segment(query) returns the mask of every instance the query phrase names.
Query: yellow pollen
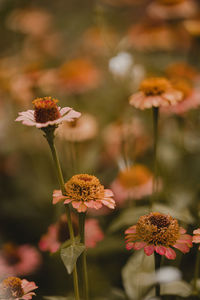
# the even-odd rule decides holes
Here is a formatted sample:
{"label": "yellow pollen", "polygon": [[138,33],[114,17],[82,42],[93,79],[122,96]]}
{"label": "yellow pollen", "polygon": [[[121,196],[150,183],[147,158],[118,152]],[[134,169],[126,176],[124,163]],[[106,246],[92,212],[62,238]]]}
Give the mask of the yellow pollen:
{"label": "yellow pollen", "polygon": [[155,96],[160,95],[164,93],[169,89],[171,88],[171,84],[170,83],[166,78],[160,77],[154,77],[156,78],[151,77],[153,78],[148,78],[142,81],[140,86],[140,90],[147,96]]}
{"label": "yellow pollen", "polygon": [[173,87],[177,90],[181,91],[183,94],[183,100],[188,97],[191,93],[192,89],[192,86],[189,81],[183,78],[173,78],[171,81]]}
{"label": "yellow pollen", "polygon": [[38,98],[36,99],[32,102],[34,106],[34,113],[35,121],[39,123],[45,123],[49,121],[53,121],[58,119],[61,116],[57,105],[58,100],[51,97],[46,97],[42,98]]}
{"label": "yellow pollen", "polygon": [[23,289],[21,285],[22,284],[21,279],[20,279],[16,277],[8,277],[7,279],[3,280],[3,282],[1,284],[1,288],[0,295],[1,295],[6,298],[13,298],[13,299],[22,297],[24,293]]}
{"label": "yellow pollen", "polygon": [[166,247],[173,246],[176,242],[179,237],[179,226],[177,220],[172,218],[171,216],[163,214],[156,212],[155,212],[140,217],[136,225],[136,235],[137,239],[141,240],[147,243],[148,244],[165,246]]}
{"label": "yellow pollen", "polygon": [[124,170],[119,173],[118,178],[121,185],[126,188],[133,188],[133,187],[142,185],[148,182],[148,181],[152,176],[151,172],[144,166],[139,164],[138,164],[136,165],[135,165],[130,168]]}
{"label": "yellow pollen", "polygon": [[98,179],[94,176],[86,174],[77,174],[79,175],[75,175],[65,184],[66,194],[68,198],[73,200],[80,201],[85,201],[102,199],[104,196],[104,188],[100,183]]}

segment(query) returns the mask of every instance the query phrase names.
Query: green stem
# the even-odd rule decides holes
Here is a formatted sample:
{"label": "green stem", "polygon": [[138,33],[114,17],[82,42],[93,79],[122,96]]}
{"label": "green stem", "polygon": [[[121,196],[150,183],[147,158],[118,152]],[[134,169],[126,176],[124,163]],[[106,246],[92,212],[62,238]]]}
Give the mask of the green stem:
{"label": "green stem", "polygon": [[[160,269],[161,262],[162,256],[159,254],[155,252],[154,253],[155,266],[155,270],[156,272],[159,268]],[[160,285],[158,282],[155,287],[156,291],[156,296],[158,296],[159,298],[160,294]]]}
{"label": "green stem", "polygon": [[[85,249],[81,256],[81,264],[83,280],[83,299],[85,300],[89,300],[89,292],[88,281],[87,268],[86,253],[86,249]],[[79,223],[80,241],[81,243],[85,244],[85,213],[79,213]]]}
{"label": "green stem", "polygon": [[154,168],[153,185],[153,191],[151,199],[151,205],[152,207],[154,202],[156,191],[157,193],[158,178],[157,155],[158,136],[158,128],[159,112],[159,108],[157,107],[153,107],[153,126],[154,144]]}
{"label": "green stem", "polygon": [[[63,196],[66,193],[64,180],[63,175],[58,157],[56,149],[54,143],[54,130],[52,129],[53,130],[48,130],[44,131],[45,133],[45,138],[46,138],[51,150],[52,156],[54,163],[55,168],[57,175],[58,180]],[[70,236],[71,241],[74,242],[74,234],[69,205],[65,205],[68,225]],[[76,300],[80,300],[78,282],[77,268],[76,263],[73,272],[73,278],[74,288],[75,298]]]}
{"label": "green stem", "polygon": [[200,252],[198,248],[197,247],[197,252],[195,266],[194,274],[193,287],[193,293],[194,295],[198,295],[197,282],[199,274],[199,270],[200,256]]}

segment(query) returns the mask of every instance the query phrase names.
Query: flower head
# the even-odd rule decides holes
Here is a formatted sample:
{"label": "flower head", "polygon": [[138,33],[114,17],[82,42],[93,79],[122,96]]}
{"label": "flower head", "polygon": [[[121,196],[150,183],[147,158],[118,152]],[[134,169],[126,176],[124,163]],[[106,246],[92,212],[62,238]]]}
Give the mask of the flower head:
{"label": "flower head", "polygon": [[115,200],[119,203],[119,205],[124,203],[124,201],[128,198],[132,198],[137,200],[141,198],[152,194],[153,182],[153,175],[150,170],[146,167],[142,165],[138,164],[135,165],[127,169],[120,171],[117,177],[113,182],[111,186],[115,196]]}
{"label": "flower head", "polygon": [[[63,242],[64,243],[68,238],[69,240],[69,232],[68,228],[66,215],[62,215],[59,221],[56,223],[49,226],[47,233],[42,236],[40,240],[39,245],[40,250],[45,251],[49,251],[53,253],[57,251]],[[85,239],[86,247],[91,248],[96,246],[97,242],[101,241],[104,237],[104,235],[100,227],[99,226],[98,221],[94,219],[86,219],[85,226]],[[75,233],[76,234],[78,234],[78,220],[75,214],[72,214],[72,220]]]}
{"label": "flower head", "polygon": [[79,174],[73,176],[65,185],[66,192],[66,196],[62,196],[61,191],[56,190],[53,194],[53,205],[60,201],[65,200],[64,202],[65,204],[72,203],[72,206],[80,212],[85,212],[88,208],[92,208],[99,209],[104,205],[112,209],[116,208],[115,207],[115,201],[112,199],[113,195],[112,191],[104,188],[104,186],[100,184],[99,180],[95,176],[86,174]]}
{"label": "flower head", "polygon": [[[200,228],[199,228],[193,231],[194,236],[193,234],[193,241],[192,239],[193,243],[195,243],[199,244],[200,242]],[[200,245],[198,249],[200,250]]]}
{"label": "flower head", "polygon": [[155,107],[175,105],[177,102],[182,100],[182,93],[179,91],[173,88],[170,82],[170,81],[165,78],[159,77],[151,77],[153,78],[148,78],[142,81],[140,87],[140,92],[136,92],[138,93],[132,95],[130,99],[130,104],[135,107],[141,109]]}
{"label": "flower head", "polygon": [[127,244],[126,246],[128,250],[132,249],[137,250],[144,248],[145,254],[149,256],[154,253],[154,251],[161,255],[165,255],[169,259],[176,259],[176,253],[171,247],[177,248],[184,253],[188,253],[192,244],[192,237],[186,233],[185,229],[179,227],[178,220],[174,219],[169,215],[162,214],[158,212],[154,212],[147,215],[141,216],[138,221],[136,225],[132,226],[125,231]]}
{"label": "flower head", "polygon": [[5,279],[0,283],[0,299],[7,300],[14,300],[23,299],[27,300],[32,299],[32,296],[36,294],[33,292],[32,291],[37,288],[37,287],[34,282],[29,282],[25,279],[21,279],[17,277],[9,277]]}
{"label": "flower head", "polygon": [[19,117],[15,120],[18,121],[22,121],[22,124],[29,126],[35,126],[38,128],[44,128],[50,126],[56,126],[62,122],[65,121],[71,122],[75,119],[79,118],[81,114],[80,113],[73,110],[72,108],[68,107],[61,108],[57,106],[57,104],[58,100],[54,98],[50,97],[45,97],[43,98],[38,98],[33,101],[34,109],[35,110],[29,110],[24,112],[20,112]]}
{"label": "flower head", "polygon": [[92,139],[96,136],[98,129],[96,118],[89,114],[84,114],[78,119],[77,119],[73,122],[63,122],[63,124],[59,127],[58,132],[58,136],[68,141],[72,141],[81,142]]}
{"label": "flower head", "polygon": [[13,275],[27,275],[33,273],[39,266],[41,262],[41,257],[38,251],[33,247],[27,244],[19,246],[16,246],[11,243],[5,243],[0,251],[0,277],[4,276]]}

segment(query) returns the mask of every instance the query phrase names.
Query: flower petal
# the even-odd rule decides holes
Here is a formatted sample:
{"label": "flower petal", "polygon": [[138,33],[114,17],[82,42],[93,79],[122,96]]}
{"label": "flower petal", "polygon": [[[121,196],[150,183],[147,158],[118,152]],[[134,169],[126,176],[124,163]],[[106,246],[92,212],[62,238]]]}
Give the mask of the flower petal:
{"label": "flower petal", "polygon": [[54,190],[53,193],[53,204],[55,204],[59,202],[64,201],[66,198],[66,196],[62,195],[62,194],[61,190]]}
{"label": "flower petal", "polygon": [[165,249],[167,250],[166,251],[165,254],[166,258],[171,259],[172,259],[172,260],[176,258],[176,254],[174,250],[169,247]]}
{"label": "flower petal", "polygon": [[154,251],[154,245],[148,245],[150,246],[145,246],[144,249],[145,254],[148,256],[152,255]]}
{"label": "flower petal", "polygon": [[181,243],[176,243],[173,247],[178,249],[182,252],[184,253],[188,253],[190,250],[190,249],[187,244]]}
{"label": "flower petal", "polygon": [[155,250],[158,254],[163,255],[165,255],[166,251],[166,247],[162,246],[155,246]]}
{"label": "flower petal", "polygon": [[133,245],[133,249],[135,250],[139,250],[145,247],[146,246],[146,242],[135,242]]}

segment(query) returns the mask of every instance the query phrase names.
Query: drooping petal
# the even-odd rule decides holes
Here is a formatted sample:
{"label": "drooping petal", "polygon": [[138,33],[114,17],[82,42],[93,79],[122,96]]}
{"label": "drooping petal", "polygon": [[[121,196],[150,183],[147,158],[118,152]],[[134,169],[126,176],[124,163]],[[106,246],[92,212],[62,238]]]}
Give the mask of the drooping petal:
{"label": "drooping petal", "polygon": [[154,251],[154,245],[148,245],[150,246],[145,246],[144,249],[145,254],[148,256],[152,255]]}
{"label": "drooping petal", "polygon": [[166,247],[162,246],[155,246],[155,250],[158,254],[163,255],[165,255],[166,251]]}
{"label": "drooping petal", "polygon": [[200,236],[200,228],[199,228],[195,230],[194,229],[193,234],[199,234]]}
{"label": "drooping petal", "polygon": [[181,243],[176,243],[173,247],[178,249],[182,252],[184,253],[188,253],[190,250],[190,249],[187,244]]}
{"label": "drooping petal", "polygon": [[174,250],[169,247],[167,248],[166,249],[166,250],[165,254],[166,258],[174,260],[176,258],[176,254]]}
{"label": "drooping petal", "polygon": [[133,245],[133,249],[135,250],[139,250],[145,247],[146,246],[146,242],[135,242]]}
{"label": "drooping petal", "polygon": [[55,204],[59,202],[64,201],[66,198],[66,196],[62,195],[62,194],[61,190],[54,190],[53,193],[53,204]]}
{"label": "drooping petal", "polygon": [[78,212],[85,212],[87,210],[87,206],[83,203],[85,202],[79,201],[72,201],[72,206],[76,209],[77,209]]}
{"label": "drooping petal", "polygon": [[109,197],[113,197],[114,196],[112,190],[109,189],[105,189],[104,192],[104,196],[105,198]]}
{"label": "drooping petal", "polygon": [[131,233],[129,234],[134,233],[132,234],[136,233],[136,225],[132,226],[130,228],[126,229],[125,234],[128,234]]}

